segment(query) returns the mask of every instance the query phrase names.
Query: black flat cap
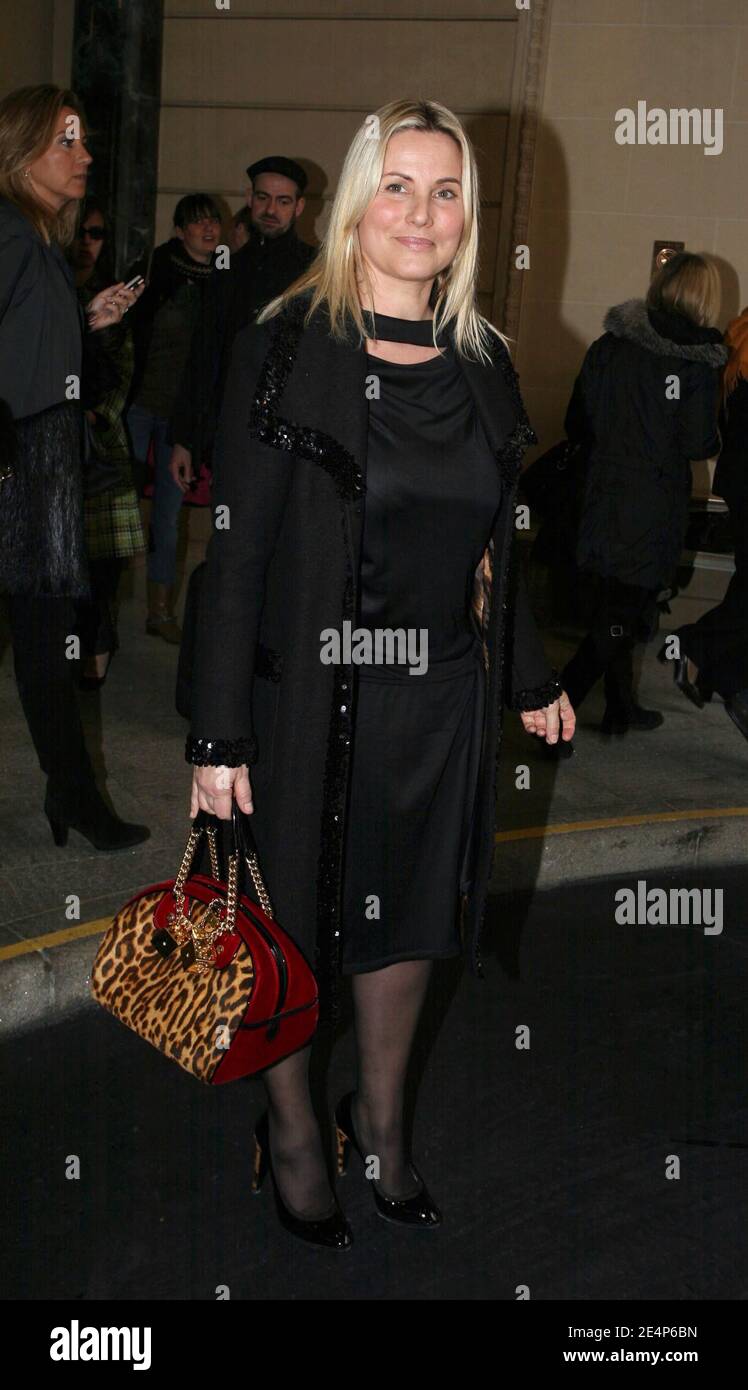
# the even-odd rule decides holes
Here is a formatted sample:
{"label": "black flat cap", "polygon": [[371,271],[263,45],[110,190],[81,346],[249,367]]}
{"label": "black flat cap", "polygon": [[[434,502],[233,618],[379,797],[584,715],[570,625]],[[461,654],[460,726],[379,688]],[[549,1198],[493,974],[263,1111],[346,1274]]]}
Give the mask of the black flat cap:
{"label": "black flat cap", "polygon": [[293,160],[283,156],[268,156],[249,166],[246,171],[249,178],[254,182],[257,175],[267,172],[280,174],[294,181],[298,186],[299,192],[303,193],[307,183],[307,176],[303,168]]}

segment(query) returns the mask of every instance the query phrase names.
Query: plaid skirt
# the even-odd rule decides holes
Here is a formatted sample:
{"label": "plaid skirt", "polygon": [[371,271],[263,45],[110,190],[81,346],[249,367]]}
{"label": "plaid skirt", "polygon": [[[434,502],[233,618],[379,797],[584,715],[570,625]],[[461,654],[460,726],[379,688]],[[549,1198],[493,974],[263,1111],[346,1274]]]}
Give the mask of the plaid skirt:
{"label": "plaid skirt", "polygon": [[119,558],[131,557],[146,550],[146,542],[143,530],[138,499],[134,487],[127,487],[118,492],[108,491],[96,496],[84,499],[84,523],[86,548],[88,559]]}

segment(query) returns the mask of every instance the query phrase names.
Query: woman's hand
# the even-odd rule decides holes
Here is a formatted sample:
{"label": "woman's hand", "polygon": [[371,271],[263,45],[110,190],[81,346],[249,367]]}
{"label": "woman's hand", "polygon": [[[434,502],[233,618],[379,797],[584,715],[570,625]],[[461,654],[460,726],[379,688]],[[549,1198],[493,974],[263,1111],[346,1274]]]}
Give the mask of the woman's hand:
{"label": "woman's hand", "polygon": [[560,728],[563,742],[568,742],[573,738],[576,720],[573,708],[566,692],[562,691],[560,697],[550,705],[542,709],[521,712],[520,716],[526,732],[537,735],[550,744],[555,744],[558,740]]}
{"label": "woman's hand", "polygon": [[88,325],[93,331],[119,323],[124,315],[138,299],[145,289],[145,282],[133,289],[126,288],[125,282],[120,282],[103,290],[92,299],[87,309]]}
{"label": "woman's hand", "polygon": [[241,810],[249,814],[253,812],[252,790],[247,766],[227,767],[201,766],[194,769],[191,793],[190,816],[193,820],[200,808],[222,819],[230,819],[232,814],[232,799],[236,799],[237,804]]}

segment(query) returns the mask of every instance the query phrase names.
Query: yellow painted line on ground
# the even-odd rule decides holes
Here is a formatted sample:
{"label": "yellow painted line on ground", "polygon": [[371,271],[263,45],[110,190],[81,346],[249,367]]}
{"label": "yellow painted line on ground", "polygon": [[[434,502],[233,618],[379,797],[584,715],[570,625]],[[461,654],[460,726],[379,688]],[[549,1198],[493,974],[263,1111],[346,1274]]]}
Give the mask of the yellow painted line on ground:
{"label": "yellow painted line on ground", "polygon": [[4,960],[44,949],[69,943],[74,940],[93,936],[106,930],[112,921],[111,916],[84,923],[0,948],[0,960]]}
{"label": "yellow painted line on ground", "polygon": [[[748,806],[649,813],[592,820],[551,824],[495,833],[496,844],[543,838],[547,836],[651,824],[730,818],[748,817]],[[110,925],[112,917],[104,917],[0,948],[0,961],[9,959],[103,933]]]}

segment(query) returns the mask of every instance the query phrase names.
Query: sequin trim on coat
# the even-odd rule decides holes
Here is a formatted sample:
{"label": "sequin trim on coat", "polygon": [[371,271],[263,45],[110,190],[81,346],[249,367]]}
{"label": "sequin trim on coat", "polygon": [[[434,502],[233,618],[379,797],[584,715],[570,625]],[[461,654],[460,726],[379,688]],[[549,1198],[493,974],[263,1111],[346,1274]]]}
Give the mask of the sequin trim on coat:
{"label": "sequin trim on coat", "polygon": [[508,351],[503,343],[498,339],[493,342],[494,360],[500,369],[508,386],[518,414],[518,419],[512,431],[497,453],[497,460],[501,476],[508,485],[513,485],[518,477],[525,451],[532,445],[538,443],[538,438],[529,421],[519,389],[519,379]]}
{"label": "sequin trim on coat", "polygon": [[[317,894],[319,922],[327,924],[327,931],[321,940],[318,932],[315,959],[315,975],[320,987],[320,998],[329,1002],[329,1021],[333,1027],[339,1018],[340,965],[342,946],[342,889],[344,836],[343,831],[348,778],[348,767],[353,734],[352,702],[353,694],[353,674],[351,666],[339,665],[334,670],[333,702],[326,755],[323,790],[322,841],[318,864]],[[354,588],[349,565],[343,600],[343,621],[354,618]]]}
{"label": "sequin trim on coat", "polygon": [[277,320],[277,324],[259,376],[250,414],[250,434],[268,446],[290,452],[316,463],[330,475],[341,500],[350,501],[362,496],[365,490],[362,474],[353,456],[332,436],[314,428],[297,425],[277,416],[275,412],[295,360],[300,336],[303,331],[303,306],[296,301]]}
{"label": "sequin trim on coat", "polygon": [[232,740],[223,739],[217,740],[210,740],[203,738],[196,738],[190,735],[186,738],[185,760],[197,766],[220,766],[237,767],[243,764],[250,765],[257,761],[257,739],[245,737]]}
{"label": "sequin trim on coat", "polygon": [[557,673],[554,669],[550,680],[540,687],[519,691],[511,701],[510,708],[517,711],[530,712],[545,708],[559,698],[563,688]]}
{"label": "sequin trim on coat", "polygon": [[[333,677],[333,699],[325,761],[317,887],[317,922],[314,971],[320,991],[320,1000],[328,1022],[334,1027],[339,1018],[343,830],[352,730],[353,675],[351,666],[336,666]],[[347,566],[342,605],[342,621],[354,619],[354,587],[347,541],[345,503],[361,498],[365,491],[363,477],[354,457],[339,442],[325,432],[278,418],[275,411],[297,356],[299,339],[303,330],[303,304],[296,301],[279,317],[258,381],[250,413],[250,433],[269,446],[290,452],[318,464],[333,480],[341,506],[340,512]]]}

